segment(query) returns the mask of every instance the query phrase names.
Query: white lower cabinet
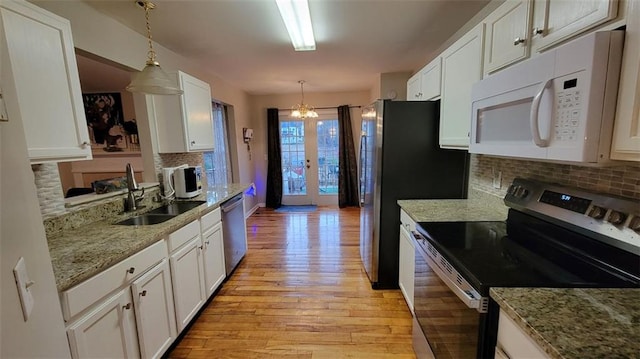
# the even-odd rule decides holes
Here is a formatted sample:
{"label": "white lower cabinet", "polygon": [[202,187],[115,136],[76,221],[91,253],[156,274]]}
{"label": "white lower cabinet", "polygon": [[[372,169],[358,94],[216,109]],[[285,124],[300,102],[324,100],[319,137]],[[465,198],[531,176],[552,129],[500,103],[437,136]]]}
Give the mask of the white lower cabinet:
{"label": "white lower cabinet", "polygon": [[73,358],[139,358],[138,339],[136,333],[136,325],[131,290],[127,287],[106,300],[92,311],[82,317],[69,327],[67,332]]}
{"label": "white lower cabinet", "polygon": [[166,351],[177,337],[176,323],[171,280],[168,262],[165,258],[162,262],[133,282],[131,288],[133,297],[141,358],[158,358]]}
{"label": "white lower cabinet", "polygon": [[404,297],[411,312],[414,313],[414,286],[415,254],[415,248],[412,241],[411,236],[407,229],[401,224],[400,228],[399,245],[399,286]]}
{"label": "white lower cabinet", "polygon": [[407,304],[411,312],[414,313],[414,288],[415,266],[415,249],[412,237],[411,232],[416,230],[416,223],[402,208],[400,211],[400,218],[401,222],[399,230],[399,286]]}
{"label": "white lower cabinet", "polygon": [[204,268],[205,288],[207,297],[213,294],[213,293],[220,285],[224,280],[226,276],[224,256],[224,251],[222,229],[222,223],[220,222],[212,228],[203,233],[203,250]]}
{"label": "white lower cabinet", "polygon": [[523,358],[535,358],[544,359],[549,357],[539,345],[530,337],[502,310],[500,310],[499,319],[497,341],[495,352],[495,357],[500,359],[505,358],[514,359]]}
{"label": "white lower cabinet", "polygon": [[201,238],[197,235],[170,255],[170,261],[171,273],[173,284],[173,292],[175,304],[175,312],[178,331],[181,332],[191,320],[198,312],[206,300],[204,288],[202,245]]}

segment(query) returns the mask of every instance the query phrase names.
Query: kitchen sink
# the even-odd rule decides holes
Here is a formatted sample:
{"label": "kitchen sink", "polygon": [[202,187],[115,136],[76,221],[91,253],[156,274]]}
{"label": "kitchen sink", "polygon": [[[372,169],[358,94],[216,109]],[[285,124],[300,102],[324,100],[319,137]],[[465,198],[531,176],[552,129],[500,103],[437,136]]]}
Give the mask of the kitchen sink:
{"label": "kitchen sink", "polygon": [[205,201],[175,201],[168,205],[162,206],[147,213],[154,216],[158,214],[163,215],[173,215],[173,216],[181,214],[197,207],[207,202]]}
{"label": "kitchen sink", "polygon": [[175,217],[177,215],[169,214],[145,214],[137,216],[115,223],[118,225],[151,225],[161,223]]}

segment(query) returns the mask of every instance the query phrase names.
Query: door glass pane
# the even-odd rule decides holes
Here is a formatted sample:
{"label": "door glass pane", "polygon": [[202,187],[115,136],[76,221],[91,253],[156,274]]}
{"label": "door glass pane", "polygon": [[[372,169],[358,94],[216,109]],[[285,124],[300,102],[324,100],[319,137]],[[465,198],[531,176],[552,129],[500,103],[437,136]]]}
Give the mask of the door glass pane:
{"label": "door glass pane", "polygon": [[338,160],[339,143],[338,136],[338,119],[334,120],[323,120],[317,122],[317,147],[318,169],[319,195],[334,195],[338,193],[338,173],[339,169]]}
{"label": "door glass pane", "polygon": [[281,142],[283,181],[283,195],[306,195],[307,191],[306,187],[305,146],[304,129],[304,121],[280,121],[280,132]]}

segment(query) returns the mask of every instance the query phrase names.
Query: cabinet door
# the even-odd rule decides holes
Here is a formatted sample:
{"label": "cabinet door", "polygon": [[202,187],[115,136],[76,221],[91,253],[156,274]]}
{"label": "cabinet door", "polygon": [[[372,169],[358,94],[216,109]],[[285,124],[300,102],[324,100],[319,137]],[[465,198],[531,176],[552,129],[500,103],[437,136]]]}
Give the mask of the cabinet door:
{"label": "cabinet door", "polygon": [[203,248],[204,272],[206,295],[208,297],[215,291],[226,277],[223,240],[222,228],[222,224],[218,223],[214,227],[203,234]]}
{"label": "cabinet door", "polygon": [[184,118],[186,119],[186,135],[188,150],[193,151],[212,150],[214,147],[214,141],[211,96],[210,87],[207,83],[200,80],[187,74],[179,72],[181,87],[185,93],[182,97],[183,103]]}
{"label": "cabinet door", "polygon": [[23,121],[29,156],[32,163],[92,159],[91,152],[70,25],[69,21],[26,2],[2,1],[0,8],[0,29],[1,45],[0,52],[7,56],[8,61],[3,61],[3,88],[9,116],[20,116]]}
{"label": "cabinet door", "polygon": [[170,272],[167,260],[163,258],[162,262],[133,282],[131,287],[134,303],[141,358],[158,358],[166,351],[173,342],[177,335],[173,297]]}
{"label": "cabinet door", "polygon": [[414,309],[413,305],[414,297],[414,283],[415,257],[415,249],[410,234],[402,224],[400,227],[399,248],[399,286],[410,310],[413,314]]}
{"label": "cabinet door", "polygon": [[[605,22],[616,18],[617,14],[618,0],[582,0],[578,1],[558,0],[535,0],[533,17],[532,44],[532,51],[537,52],[575,35]],[[630,0],[633,2],[638,0]]]}
{"label": "cabinet door", "polygon": [[622,160],[640,161],[640,60],[640,6],[640,1],[628,1],[627,26],[625,37],[625,43],[617,107],[611,155],[611,159]]}
{"label": "cabinet door", "polygon": [[421,83],[420,78],[421,74],[418,72],[410,78],[407,82],[407,101],[420,101],[422,93],[421,92]]}
{"label": "cabinet door", "polygon": [[94,310],[81,318],[68,328],[67,332],[73,358],[139,358],[139,353],[135,325],[135,319],[132,299],[129,286],[114,296],[106,300]]}
{"label": "cabinet door", "polygon": [[426,101],[431,100],[441,95],[441,59],[442,58],[438,57],[430,63],[423,68],[420,73],[422,94],[422,99]]}
{"label": "cabinet door", "polygon": [[176,318],[178,332],[181,332],[194,316],[205,302],[201,245],[201,239],[199,235],[170,256],[170,262]]}
{"label": "cabinet door", "polygon": [[520,1],[508,1],[504,3],[484,20],[486,31],[485,36],[484,59],[484,73],[489,74],[515,62],[529,57],[529,40],[528,36],[531,20],[532,8],[533,0],[522,0]]}
{"label": "cabinet door", "polygon": [[471,118],[471,86],[482,78],[482,56],[484,25],[483,22],[464,35],[442,54],[442,84],[440,126],[440,136],[439,140],[441,148],[467,149],[469,145],[469,137]]}

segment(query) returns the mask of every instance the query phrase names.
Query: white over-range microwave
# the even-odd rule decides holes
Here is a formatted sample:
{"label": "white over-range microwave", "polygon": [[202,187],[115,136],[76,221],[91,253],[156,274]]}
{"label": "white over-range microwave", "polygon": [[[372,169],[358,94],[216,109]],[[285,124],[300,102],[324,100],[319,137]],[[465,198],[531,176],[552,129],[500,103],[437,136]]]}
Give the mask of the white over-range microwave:
{"label": "white over-range microwave", "polygon": [[592,33],[499,72],[476,83],[472,89],[472,122],[470,138],[470,153],[516,157],[558,162],[577,162],[585,164],[603,164],[609,161],[609,156],[621,63],[624,31],[604,31]]}

